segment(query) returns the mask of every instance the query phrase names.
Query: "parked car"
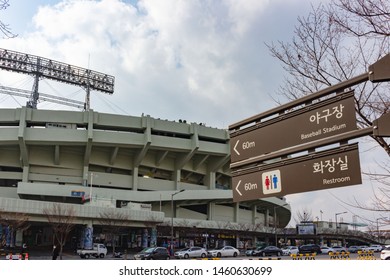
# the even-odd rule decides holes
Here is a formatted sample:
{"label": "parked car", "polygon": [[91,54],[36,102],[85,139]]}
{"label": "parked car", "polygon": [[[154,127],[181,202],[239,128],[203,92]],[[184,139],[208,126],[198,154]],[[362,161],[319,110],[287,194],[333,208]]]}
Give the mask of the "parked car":
{"label": "parked car", "polygon": [[240,254],[239,250],[231,246],[223,246],[225,247],[218,248],[208,251],[208,255],[212,257],[231,257],[229,256],[236,257],[240,255]]}
{"label": "parked car", "polygon": [[251,256],[258,256],[260,251],[264,249],[266,246],[267,245],[262,245],[258,247],[253,250],[252,251]]}
{"label": "parked car", "polygon": [[372,251],[377,252],[381,252],[382,248],[383,249],[382,245],[373,244],[369,246],[369,250]]}
{"label": "parked car", "polygon": [[268,247],[264,247],[264,248],[254,252],[253,255],[256,256],[273,256],[271,255],[281,256],[283,253],[283,251],[279,248],[275,246],[266,246]]}
{"label": "parked car", "polygon": [[358,247],[358,251],[369,251],[369,247],[365,245],[362,245]]}
{"label": "parked car", "polygon": [[207,256],[207,252],[204,248],[196,246],[188,248],[186,248],[182,249],[174,253],[175,258],[182,259],[182,258],[186,259],[191,258],[204,258]]}
{"label": "parked car", "polygon": [[329,254],[330,252],[334,252],[334,249],[330,247],[324,246],[320,247],[321,249],[321,253],[325,254]]}
{"label": "parked car", "polygon": [[150,247],[144,249],[138,253],[134,255],[134,259],[137,260],[169,260],[170,258],[170,256],[167,248],[163,247]]}
{"label": "parked car", "polygon": [[293,254],[298,254],[299,252],[299,250],[297,246],[287,246],[283,248],[282,249],[283,255],[285,255],[289,256]]}
{"label": "parked car", "polygon": [[253,256],[253,252],[259,248],[260,247],[256,248],[249,248],[245,251],[245,255],[248,256]]}
{"label": "parked car", "polygon": [[303,245],[299,247],[299,253],[315,253],[319,254],[321,253],[321,249],[319,245],[313,244],[306,244],[308,245]]}
{"label": "parked car", "polygon": [[343,253],[347,252],[347,250],[344,246],[333,246],[332,248],[334,253],[335,252],[342,252],[340,253],[345,252]]}
{"label": "parked car", "polygon": [[359,246],[353,245],[349,247],[348,246],[347,251],[351,253],[355,253],[359,250]]}
{"label": "parked car", "polygon": [[390,260],[390,246],[386,246],[385,249],[382,250],[380,254],[380,259],[383,260]]}

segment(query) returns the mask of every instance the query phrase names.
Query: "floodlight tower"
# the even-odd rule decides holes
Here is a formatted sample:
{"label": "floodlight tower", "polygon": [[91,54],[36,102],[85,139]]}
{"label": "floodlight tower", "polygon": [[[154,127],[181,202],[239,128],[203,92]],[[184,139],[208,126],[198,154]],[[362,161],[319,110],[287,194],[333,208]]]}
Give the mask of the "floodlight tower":
{"label": "floodlight tower", "polygon": [[113,76],[64,63],[41,57],[33,55],[4,49],[0,48],[0,69],[31,75],[34,77],[34,82],[33,89],[28,102],[27,103],[27,107],[36,109],[39,98],[39,79],[46,78],[61,82],[83,87],[86,91],[86,99],[84,105],[85,110],[90,110],[90,90],[95,90],[110,94],[113,94],[114,90],[114,82],[115,78]]}

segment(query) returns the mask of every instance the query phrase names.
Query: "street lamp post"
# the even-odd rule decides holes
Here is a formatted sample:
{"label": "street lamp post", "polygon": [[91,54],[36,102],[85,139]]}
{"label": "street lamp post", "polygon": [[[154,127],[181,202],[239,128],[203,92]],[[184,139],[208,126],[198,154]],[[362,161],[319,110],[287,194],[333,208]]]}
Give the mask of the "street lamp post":
{"label": "street lamp post", "polygon": [[377,218],[376,220],[377,228],[377,238],[379,244],[380,242],[379,231],[379,227],[378,220],[381,218]]}
{"label": "street lamp post", "polygon": [[275,245],[277,248],[277,233],[276,220],[277,222],[276,213],[276,209],[282,207],[289,205],[286,202],[285,204],[278,206],[274,206],[274,227],[275,241]]}
{"label": "street lamp post", "polygon": [[346,211],[344,212],[336,213],[335,216],[336,230],[336,234],[337,244],[338,246],[338,229],[337,220],[337,216],[342,214],[346,214],[347,212]]}
{"label": "street lamp post", "polygon": [[383,219],[385,218],[381,217],[376,219],[377,229],[377,238],[379,244],[380,242],[380,236],[379,225],[378,221]]}
{"label": "street lamp post", "polygon": [[184,191],[184,189],[183,189],[181,190],[180,190],[176,192],[171,194],[171,241],[170,245],[171,249],[171,254],[173,254],[173,227],[174,211],[173,202],[173,198],[175,195],[180,193]]}

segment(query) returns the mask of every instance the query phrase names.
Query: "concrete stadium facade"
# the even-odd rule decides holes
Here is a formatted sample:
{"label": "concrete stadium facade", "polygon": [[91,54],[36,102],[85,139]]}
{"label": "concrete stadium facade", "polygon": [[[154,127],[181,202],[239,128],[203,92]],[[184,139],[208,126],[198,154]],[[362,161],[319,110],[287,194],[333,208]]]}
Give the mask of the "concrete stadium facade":
{"label": "concrete stadium facade", "polygon": [[118,240],[111,240],[123,247],[136,247],[166,243],[173,237],[176,246],[193,244],[209,246],[227,244],[239,247],[254,246],[257,241],[269,241],[277,230],[286,226],[292,217],[290,207],[283,198],[270,198],[234,203],[231,183],[229,134],[227,130],[208,127],[202,124],[163,120],[146,116],[136,117],[95,112],[91,110],[87,112],[39,110],[23,107],[14,109],[0,109],[0,211],[10,213],[26,213],[32,226],[24,236],[31,245],[48,244],[52,241],[44,210],[56,204],[73,207],[78,231],[73,234],[74,241],[83,246],[82,236],[86,229],[92,229],[94,240],[104,239],[103,213],[108,210],[123,214],[126,219]]}

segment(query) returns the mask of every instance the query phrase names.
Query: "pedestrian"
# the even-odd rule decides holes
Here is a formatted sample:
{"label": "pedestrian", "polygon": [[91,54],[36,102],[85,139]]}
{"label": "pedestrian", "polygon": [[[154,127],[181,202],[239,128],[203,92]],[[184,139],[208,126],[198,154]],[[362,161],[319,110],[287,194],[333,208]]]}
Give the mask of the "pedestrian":
{"label": "pedestrian", "polygon": [[52,254],[52,260],[56,260],[58,256],[59,252],[58,246],[54,245],[53,247]]}

